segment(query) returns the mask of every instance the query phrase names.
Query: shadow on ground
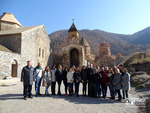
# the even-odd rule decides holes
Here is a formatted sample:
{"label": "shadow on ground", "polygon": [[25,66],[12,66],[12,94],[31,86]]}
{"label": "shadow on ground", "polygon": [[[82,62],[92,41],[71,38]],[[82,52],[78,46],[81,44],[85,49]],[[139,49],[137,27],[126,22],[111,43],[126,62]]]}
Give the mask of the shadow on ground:
{"label": "shadow on ground", "polygon": [[3,94],[5,95],[0,95],[0,100],[11,100],[15,99],[16,100],[23,99],[23,98],[22,94]]}
{"label": "shadow on ground", "polygon": [[[36,97],[33,95],[34,98],[32,99],[42,99],[42,98],[46,99],[50,98],[55,99],[64,99],[66,101],[76,104],[112,104],[117,102],[118,104],[119,102],[115,100],[111,100],[107,98],[106,99],[100,98],[95,98],[86,96],[88,97],[84,97],[80,95],[79,97],[74,96],[76,95],[70,96],[63,96],[65,95],[59,96],[58,95],[52,96],[54,95],[47,96],[43,95],[38,97]],[[21,94],[3,94],[5,95],[0,95],[0,100],[18,100],[23,99],[23,95]]]}

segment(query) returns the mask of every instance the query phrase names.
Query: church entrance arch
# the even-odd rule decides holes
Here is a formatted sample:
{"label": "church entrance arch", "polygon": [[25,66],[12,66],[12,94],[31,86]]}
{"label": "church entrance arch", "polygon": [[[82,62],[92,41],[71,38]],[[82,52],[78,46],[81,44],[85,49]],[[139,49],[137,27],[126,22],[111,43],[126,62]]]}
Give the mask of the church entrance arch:
{"label": "church entrance arch", "polygon": [[79,53],[78,49],[74,48],[70,51],[70,66],[71,66],[75,65],[76,67],[79,66]]}

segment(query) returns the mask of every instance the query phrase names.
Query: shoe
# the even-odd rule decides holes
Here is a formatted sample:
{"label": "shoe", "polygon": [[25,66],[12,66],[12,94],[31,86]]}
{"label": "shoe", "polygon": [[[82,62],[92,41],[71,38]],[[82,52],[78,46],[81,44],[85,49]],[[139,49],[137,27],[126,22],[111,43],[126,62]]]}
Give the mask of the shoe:
{"label": "shoe", "polygon": [[43,95],[39,93],[38,95],[40,96]]}
{"label": "shoe", "polygon": [[125,97],[122,98],[125,99]]}
{"label": "shoe", "polygon": [[121,99],[116,100],[119,101],[121,102]]}
{"label": "shoe", "polygon": [[64,95],[67,96],[68,96],[68,94]]}
{"label": "shoe", "polygon": [[24,100],[27,100],[27,97],[24,97]]}
{"label": "shoe", "polygon": [[33,99],[33,96],[29,96],[31,97],[27,97]]}
{"label": "shoe", "polygon": [[38,97],[38,94],[36,94],[36,97]]}
{"label": "shoe", "polygon": [[111,97],[110,99],[115,99],[115,97]]}

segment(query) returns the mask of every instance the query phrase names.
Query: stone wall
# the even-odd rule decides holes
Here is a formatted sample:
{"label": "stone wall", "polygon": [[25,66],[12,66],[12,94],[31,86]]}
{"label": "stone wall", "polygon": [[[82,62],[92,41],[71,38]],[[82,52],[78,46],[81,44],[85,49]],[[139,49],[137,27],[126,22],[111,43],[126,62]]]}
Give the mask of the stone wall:
{"label": "stone wall", "polygon": [[69,69],[70,65],[70,51],[74,48],[76,48],[79,52],[79,66],[80,68],[86,63],[84,62],[85,60],[84,47],[77,44],[69,44],[71,45],[64,46],[62,49],[62,59],[63,57],[62,62],[63,67],[68,67]]}
{"label": "stone wall", "polygon": [[21,65],[20,67],[21,62],[20,55],[18,54],[8,52],[0,51],[0,63],[1,61],[0,70],[0,79],[4,78],[6,76],[11,76],[12,68],[11,66],[13,65],[11,65],[12,63],[14,59],[17,63],[17,77],[20,77],[21,69]]}
{"label": "stone wall", "polygon": [[[21,53],[21,57],[24,63],[27,63],[25,62],[29,60],[31,61],[33,66],[35,67],[39,61],[41,63],[43,68],[45,68],[45,66],[49,65],[50,49],[50,40],[45,30],[44,26],[40,26],[38,27],[37,27],[26,32],[23,32],[22,35],[22,44],[21,49],[22,49]],[[44,49],[44,53],[42,57],[42,52]],[[39,49],[41,54],[40,56],[39,54]]]}
{"label": "stone wall", "polygon": [[0,45],[2,45],[14,52],[17,53],[21,53],[21,34],[16,34],[12,35],[0,35]]}
{"label": "stone wall", "polygon": [[0,31],[11,29],[21,28],[20,27],[20,26],[14,23],[4,22],[5,21],[0,21]]}

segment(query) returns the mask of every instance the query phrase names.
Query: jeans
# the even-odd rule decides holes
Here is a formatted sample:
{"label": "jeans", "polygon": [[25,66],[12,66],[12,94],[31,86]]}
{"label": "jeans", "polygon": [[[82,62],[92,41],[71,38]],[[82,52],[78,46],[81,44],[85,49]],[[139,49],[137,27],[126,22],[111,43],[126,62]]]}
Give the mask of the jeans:
{"label": "jeans", "polygon": [[41,82],[42,78],[37,78],[35,84],[35,90],[36,94],[40,94],[40,90]]}
{"label": "jeans", "polygon": [[125,99],[125,95],[127,99],[128,97],[128,90],[122,90],[124,100]]}
{"label": "jeans", "polygon": [[31,97],[32,96],[31,92],[32,88],[32,85],[24,85],[24,97],[28,97],[26,96]]}
{"label": "jeans", "polygon": [[120,89],[116,89],[116,90],[118,94],[118,99],[120,99],[121,101],[122,97],[121,94]]}
{"label": "jeans", "polygon": [[111,85],[110,83],[109,88],[111,97],[115,97],[115,90],[112,83]]}
{"label": "jeans", "polygon": [[86,89],[87,83],[85,81],[83,84],[83,95],[86,95]]}
{"label": "jeans", "polygon": [[61,83],[63,81],[57,81],[58,85],[58,95],[61,95],[61,89],[60,91]]}
{"label": "jeans", "polygon": [[97,95],[100,96],[101,95],[101,91],[100,84],[98,83],[94,83],[95,95],[96,97]]}
{"label": "jeans", "polygon": [[102,88],[103,97],[106,97],[107,95],[107,87],[106,83],[103,83],[101,84]]}
{"label": "jeans", "polygon": [[45,94],[49,94],[48,89],[50,86],[50,84],[48,82],[45,90]]}
{"label": "jeans", "polygon": [[72,95],[72,91],[73,83],[68,83],[69,95]]}
{"label": "jeans", "polygon": [[56,82],[52,82],[52,83],[51,89],[52,95],[55,95],[55,90]]}
{"label": "jeans", "polygon": [[77,96],[79,93],[79,86],[80,82],[75,82],[75,92]]}

